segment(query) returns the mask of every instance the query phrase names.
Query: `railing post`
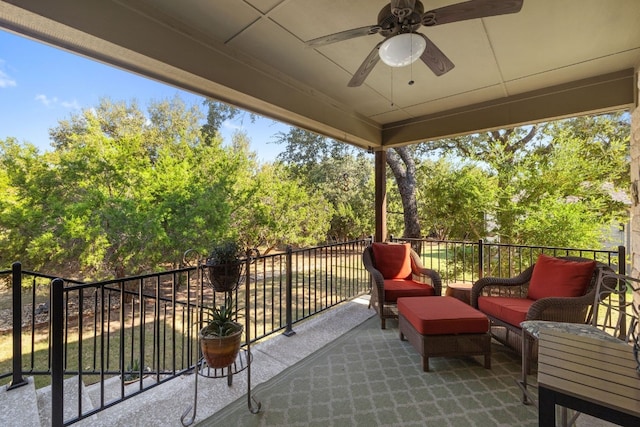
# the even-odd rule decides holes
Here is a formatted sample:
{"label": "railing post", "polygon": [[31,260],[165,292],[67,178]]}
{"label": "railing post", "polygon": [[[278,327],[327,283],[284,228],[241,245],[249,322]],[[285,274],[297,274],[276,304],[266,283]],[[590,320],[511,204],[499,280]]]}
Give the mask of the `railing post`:
{"label": "railing post", "polygon": [[295,331],[293,331],[292,326],[293,321],[292,318],[292,251],[292,247],[287,245],[286,254],[286,328],[283,334],[286,336],[291,336],[295,334]]}
{"label": "railing post", "polygon": [[[626,269],[626,250],[625,246],[619,245],[618,248],[618,274],[625,275]],[[620,320],[620,324],[618,334],[618,338],[624,340],[627,333],[627,316],[622,316]],[[627,307],[626,295],[624,292],[620,292],[619,296],[618,307],[621,313],[625,311],[625,307]],[[623,286],[622,281],[618,281],[617,287],[620,289],[621,286]]]}
{"label": "railing post", "polygon": [[51,423],[52,427],[63,427],[64,418],[63,403],[64,405],[63,392],[64,370],[64,301],[63,296],[64,282],[61,278],[57,278],[52,281],[51,288],[52,302],[50,310],[51,322],[51,388],[52,392],[51,413]]}
{"label": "railing post", "polygon": [[22,336],[22,271],[20,262],[15,262],[12,266],[12,307],[13,313],[12,320],[13,358],[12,371],[13,375],[10,383],[6,389],[10,390],[28,384],[22,375],[22,346],[21,342]]}
{"label": "railing post", "polygon": [[483,247],[483,239],[479,239],[478,244],[478,259],[479,263],[478,268],[478,279],[479,279],[483,278],[484,274],[483,273],[483,264],[484,266],[483,260],[484,256],[483,255],[484,248]]}
{"label": "railing post", "polygon": [[625,246],[619,245],[618,248],[618,273],[622,275],[626,275],[626,250]]}

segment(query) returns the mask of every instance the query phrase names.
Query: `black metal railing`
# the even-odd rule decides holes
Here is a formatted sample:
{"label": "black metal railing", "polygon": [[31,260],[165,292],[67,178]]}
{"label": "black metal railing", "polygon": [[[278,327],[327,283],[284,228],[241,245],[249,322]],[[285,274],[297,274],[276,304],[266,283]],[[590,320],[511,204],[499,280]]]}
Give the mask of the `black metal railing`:
{"label": "black metal railing", "polygon": [[[13,355],[10,366],[0,360],[0,381],[10,381],[9,389],[26,383],[23,375],[32,375],[40,386],[52,384],[52,425],[70,425],[193,369],[200,355],[197,345],[197,307],[214,304],[219,297],[206,283],[205,276],[194,266],[163,272],[92,283],[84,283],[24,270],[16,262],[11,270],[0,271],[0,281],[11,282],[13,311],[12,345]],[[235,301],[248,301],[248,312],[240,306],[240,316],[247,316],[251,342],[279,332],[292,336],[294,323],[369,291],[369,278],[362,264],[362,252],[372,239],[354,241],[301,249],[288,248],[283,252],[254,257],[247,267],[246,286],[237,289]],[[596,259],[612,266],[619,272],[626,271],[624,246],[615,251],[498,244],[494,243],[391,238],[395,241],[408,241],[419,250],[424,265],[441,273],[444,284],[456,282],[472,282],[483,276],[513,277],[533,263],[539,253],[561,256],[572,255]],[[74,416],[63,420],[64,379],[77,379],[78,383],[98,389],[99,402],[91,408],[83,407],[82,387],[78,387],[77,407]]]}
{"label": "black metal railing", "polygon": [[[197,344],[196,308],[215,303],[219,297],[206,283],[205,277],[195,266],[157,273],[90,283],[62,279],[21,269],[20,263],[15,263],[12,270],[0,271],[0,280],[11,280],[13,288],[13,357],[11,370],[0,370],[0,380],[11,377],[11,388],[25,384],[24,375],[33,375],[40,386],[52,383],[52,425],[69,425],[172,379],[192,369],[200,356]],[[369,281],[360,256],[370,239],[353,241],[303,249],[288,248],[285,252],[257,257],[249,264],[247,286],[238,288],[235,301],[248,301],[248,313],[241,307],[239,316],[248,316],[252,342],[282,330],[287,335],[294,334],[293,325],[299,321],[368,291]],[[99,400],[92,408],[83,407],[82,387],[78,387],[76,415],[63,420],[64,380],[71,378],[87,386],[96,387]]]}
{"label": "black metal railing", "polygon": [[481,278],[486,276],[506,278],[516,276],[536,262],[538,255],[542,253],[552,256],[574,256],[597,260],[612,267],[616,271],[621,274],[625,274],[626,268],[626,250],[624,246],[619,246],[614,250],[601,249],[603,250],[523,245],[515,245],[485,242],[481,240],[473,242],[469,241],[451,241],[426,239],[396,238],[391,236],[390,241],[399,242],[409,242],[420,255],[424,266],[436,270],[441,274],[443,285],[451,283],[472,283]]}

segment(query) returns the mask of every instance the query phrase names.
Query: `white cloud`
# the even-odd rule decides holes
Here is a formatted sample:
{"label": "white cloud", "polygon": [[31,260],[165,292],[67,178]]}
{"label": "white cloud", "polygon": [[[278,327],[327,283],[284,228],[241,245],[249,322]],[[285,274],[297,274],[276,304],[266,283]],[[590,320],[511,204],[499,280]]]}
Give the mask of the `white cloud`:
{"label": "white cloud", "polygon": [[35,100],[40,102],[44,105],[48,107],[50,106],[54,106],[58,105],[64,108],[73,109],[80,109],[80,106],[77,100],[67,101],[62,101],[55,97],[51,97],[51,98],[43,94],[39,94],[35,96]]}
{"label": "white cloud", "polygon": [[73,109],[80,109],[80,106],[76,99],[72,100],[74,101],[64,101],[60,103],[61,106],[66,108]]}
{"label": "white cloud", "polygon": [[[16,81],[7,74],[4,71],[0,69],[0,88],[4,88],[13,87],[17,86],[17,85]],[[0,64],[1,66],[1,61]]]}
{"label": "white cloud", "polygon": [[40,94],[36,95],[35,100],[40,101],[43,105],[48,106],[53,105],[51,104],[56,104],[58,100],[57,99],[56,97],[50,98],[43,94]]}

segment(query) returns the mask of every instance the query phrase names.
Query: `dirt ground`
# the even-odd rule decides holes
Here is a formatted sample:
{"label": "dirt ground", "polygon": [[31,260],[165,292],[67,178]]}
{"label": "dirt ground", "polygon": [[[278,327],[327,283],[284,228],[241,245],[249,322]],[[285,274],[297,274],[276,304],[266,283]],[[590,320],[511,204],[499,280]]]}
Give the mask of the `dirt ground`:
{"label": "dirt ground", "polygon": [[[22,327],[26,328],[31,326],[35,316],[35,327],[43,327],[47,325],[49,321],[49,292],[47,286],[38,286],[35,298],[35,312],[32,304],[33,296],[33,289],[24,289],[22,296]],[[11,332],[13,328],[12,289],[0,289],[0,334],[6,334]],[[88,317],[94,315],[96,298],[95,300],[93,293],[85,293],[83,300],[83,316]],[[68,309],[70,313],[76,313],[78,305],[78,298],[71,296],[67,303]],[[166,294],[171,292],[171,283],[168,282],[161,285],[161,293]],[[186,286],[177,291],[176,295],[178,299],[186,298]],[[109,305],[112,311],[117,311],[120,306],[119,301],[112,301]],[[154,295],[155,291],[153,287],[145,287],[143,292],[148,295]]]}

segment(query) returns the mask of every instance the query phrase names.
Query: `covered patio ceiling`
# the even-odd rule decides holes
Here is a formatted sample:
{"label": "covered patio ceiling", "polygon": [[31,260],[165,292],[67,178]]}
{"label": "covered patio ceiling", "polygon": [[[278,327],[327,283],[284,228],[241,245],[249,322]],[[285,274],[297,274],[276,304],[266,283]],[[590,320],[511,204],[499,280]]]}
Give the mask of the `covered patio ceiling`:
{"label": "covered patio ceiling", "polygon": [[[377,33],[314,48],[305,46],[305,41],[329,34],[376,24],[379,11],[389,2],[383,0],[0,0],[0,26],[5,29],[247,110],[365,148],[376,149],[570,116],[628,108],[637,105],[635,71],[640,65],[640,3],[636,0],[605,2],[598,0],[525,0],[519,13],[418,28],[455,64],[455,68],[438,78],[421,60],[406,68],[392,68],[379,61],[360,87],[346,87],[353,74],[383,37]],[[458,0],[422,0],[425,11],[453,4]]]}

